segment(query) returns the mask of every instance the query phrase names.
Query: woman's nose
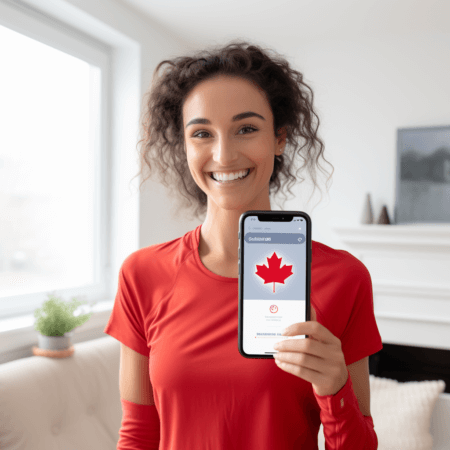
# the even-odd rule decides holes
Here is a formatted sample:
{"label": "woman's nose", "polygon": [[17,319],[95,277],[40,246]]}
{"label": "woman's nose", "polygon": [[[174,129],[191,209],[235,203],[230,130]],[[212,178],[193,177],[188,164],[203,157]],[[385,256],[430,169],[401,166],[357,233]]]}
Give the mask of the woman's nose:
{"label": "woman's nose", "polygon": [[225,167],[232,165],[232,163],[238,159],[239,155],[239,150],[235,144],[226,141],[226,139],[221,139],[217,144],[213,150],[213,157],[220,165]]}

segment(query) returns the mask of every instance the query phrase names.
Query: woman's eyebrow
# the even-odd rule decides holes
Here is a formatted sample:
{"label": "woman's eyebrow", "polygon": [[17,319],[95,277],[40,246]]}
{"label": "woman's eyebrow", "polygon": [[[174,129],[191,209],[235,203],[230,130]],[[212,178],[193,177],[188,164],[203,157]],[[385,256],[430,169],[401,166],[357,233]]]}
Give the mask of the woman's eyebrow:
{"label": "woman's eyebrow", "polygon": [[[232,117],[232,122],[238,121],[244,119],[251,117],[256,117],[265,120],[265,118],[261,115],[257,113],[251,111],[247,111],[236,115]],[[191,125],[198,124],[211,124],[210,120],[209,120],[205,118],[195,118],[188,122],[188,123],[185,128],[186,128]]]}

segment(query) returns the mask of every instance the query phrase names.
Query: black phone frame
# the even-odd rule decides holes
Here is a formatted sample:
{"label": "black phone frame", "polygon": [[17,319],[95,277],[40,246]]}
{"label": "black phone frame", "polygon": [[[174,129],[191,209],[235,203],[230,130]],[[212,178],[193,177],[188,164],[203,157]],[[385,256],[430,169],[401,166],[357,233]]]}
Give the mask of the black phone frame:
{"label": "black phone frame", "polygon": [[[302,217],[306,222],[306,255],[307,259],[306,268],[306,321],[311,320],[311,303],[310,299],[311,283],[312,240],[311,230],[312,224],[310,216],[306,213],[302,211],[283,211],[249,210],[241,215],[239,221],[239,250],[238,248],[239,260],[238,264],[239,270],[238,286],[239,291],[238,320],[238,350],[243,357],[251,359],[274,359],[273,354],[263,355],[251,355],[244,352],[243,347],[243,268],[244,264],[240,264],[240,260],[244,261],[244,222],[247,217],[257,215],[260,221],[279,222],[284,222],[292,221],[293,217]],[[309,337],[307,334],[305,338]]]}

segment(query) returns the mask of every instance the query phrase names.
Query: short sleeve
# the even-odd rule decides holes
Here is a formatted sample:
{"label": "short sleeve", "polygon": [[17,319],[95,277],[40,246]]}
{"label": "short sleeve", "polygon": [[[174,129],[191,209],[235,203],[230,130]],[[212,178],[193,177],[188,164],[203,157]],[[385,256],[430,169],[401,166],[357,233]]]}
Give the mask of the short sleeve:
{"label": "short sleeve", "polygon": [[365,357],[378,352],[383,348],[381,336],[379,332],[375,317],[374,310],[372,282],[370,273],[364,264],[359,261],[358,270],[351,272],[352,279],[351,283],[358,283],[358,287],[356,290],[356,295],[348,322],[340,339],[345,359],[347,365],[351,364]]}
{"label": "short sleeve", "polygon": [[118,283],[118,288],[112,311],[107,324],[104,330],[105,333],[115,338],[128,347],[145,356],[149,356],[149,350],[147,345],[146,334],[144,330],[144,323],[138,297],[132,294],[137,291],[133,287],[133,283],[131,278],[127,276],[126,264],[122,264],[119,274]]}

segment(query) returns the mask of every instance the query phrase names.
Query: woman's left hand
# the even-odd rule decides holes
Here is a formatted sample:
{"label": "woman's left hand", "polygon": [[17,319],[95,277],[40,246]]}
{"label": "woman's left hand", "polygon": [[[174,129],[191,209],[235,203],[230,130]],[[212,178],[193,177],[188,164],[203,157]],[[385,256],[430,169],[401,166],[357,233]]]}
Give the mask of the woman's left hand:
{"label": "woman's left hand", "polygon": [[309,335],[306,339],[287,339],[277,343],[279,347],[275,349],[279,352],[273,356],[277,364],[281,369],[307,381],[311,383],[317,395],[322,396],[335,394],[347,383],[348,373],[340,339],[335,336],[326,328],[316,320],[316,312],[311,304],[311,320],[290,325],[286,330],[285,336]]}

